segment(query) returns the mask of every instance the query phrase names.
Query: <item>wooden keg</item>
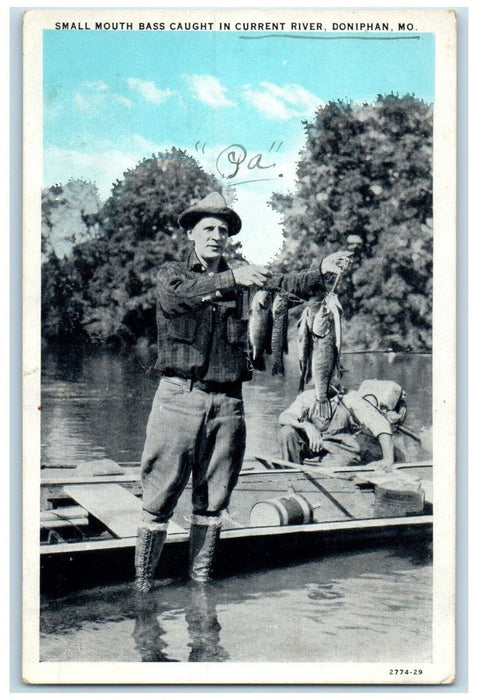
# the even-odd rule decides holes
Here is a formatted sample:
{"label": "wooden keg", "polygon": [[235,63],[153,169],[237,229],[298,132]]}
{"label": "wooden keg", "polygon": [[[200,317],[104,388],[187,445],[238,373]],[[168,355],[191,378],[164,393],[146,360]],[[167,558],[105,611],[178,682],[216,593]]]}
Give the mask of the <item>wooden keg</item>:
{"label": "wooden keg", "polygon": [[250,514],[250,524],[257,527],[266,526],[283,526],[299,524],[305,524],[313,522],[313,508],[306,497],[296,494],[292,494],[286,496],[274,499],[257,502],[251,509]]}

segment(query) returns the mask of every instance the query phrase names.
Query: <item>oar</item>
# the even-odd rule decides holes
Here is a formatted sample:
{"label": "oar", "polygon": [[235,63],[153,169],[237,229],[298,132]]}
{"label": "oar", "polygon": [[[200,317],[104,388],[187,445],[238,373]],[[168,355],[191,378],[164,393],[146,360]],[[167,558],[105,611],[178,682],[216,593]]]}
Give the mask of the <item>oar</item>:
{"label": "oar", "polygon": [[343,506],[324,486],[303,467],[302,466],[301,470],[306,478],[315,486],[344,514],[349,518],[356,519],[354,515]]}
{"label": "oar", "polygon": [[[314,476],[335,477],[340,474],[349,474],[366,472],[379,473],[383,475],[384,471],[368,465],[338,465],[334,466],[317,464],[317,467],[313,464],[300,464],[274,457],[258,456],[253,457],[269,470],[280,469],[288,470],[292,472],[302,471],[305,465]],[[398,462],[393,463],[393,470],[396,471],[403,469],[418,468],[433,468],[433,463],[429,460],[422,461]]]}
{"label": "oar", "polygon": [[421,446],[422,442],[421,439],[418,435],[408,428],[402,425],[397,425],[399,426],[396,426],[398,431],[399,431],[418,442]]}

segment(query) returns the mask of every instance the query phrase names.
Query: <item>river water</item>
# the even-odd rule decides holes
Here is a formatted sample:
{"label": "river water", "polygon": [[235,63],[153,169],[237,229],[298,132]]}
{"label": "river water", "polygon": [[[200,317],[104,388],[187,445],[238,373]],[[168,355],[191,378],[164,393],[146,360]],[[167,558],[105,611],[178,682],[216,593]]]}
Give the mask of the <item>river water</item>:
{"label": "river water", "polygon": [[[383,661],[413,663],[431,661],[432,591],[431,549],[426,545],[402,546],[398,543],[392,547],[336,554],[288,567],[239,575],[218,581],[206,592],[199,592],[181,581],[155,590],[146,609],[137,610],[128,584],[86,590],[58,599],[41,600],[41,660],[49,661]],[[42,465],[69,465],[85,459],[108,458],[121,462],[137,462],[140,458],[145,428],[157,380],[145,371],[151,359],[142,356],[61,347],[44,350],[42,393]],[[342,356],[343,382],[348,388],[356,388],[364,378],[386,378],[396,380],[406,389],[408,407],[407,426],[423,436],[424,449],[407,437],[402,442],[409,459],[428,459],[432,410],[431,383],[431,356],[369,354]],[[279,455],[277,440],[277,416],[297,395],[298,373],[292,354],[286,360],[286,378],[272,377],[268,372],[258,373],[244,389],[248,435],[246,459],[252,460],[255,454]]]}
{"label": "river water", "polygon": [[[74,464],[81,460],[107,458],[122,462],[136,462],[140,460],[146,425],[158,379],[146,371],[152,359],[135,354],[125,355],[103,351],[84,350],[62,346],[44,351],[42,359],[43,367],[42,394],[42,463],[48,465],[63,465]],[[342,354],[343,382],[348,389],[357,388],[364,378],[392,379],[406,389],[408,410],[406,424],[417,433],[430,427],[432,419],[432,398],[431,391],[432,369],[431,355],[367,354]],[[271,376],[270,372],[256,372],[252,382],[244,384],[244,397],[247,426],[247,440],[246,459],[258,454],[280,455],[277,440],[277,417],[294,399],[298,392],[299,374],[292,350],[285,363],[285,377]],[[407,439],[404,444],[410,459],[425,458],[430,454],[418,449],[412,440]]]}

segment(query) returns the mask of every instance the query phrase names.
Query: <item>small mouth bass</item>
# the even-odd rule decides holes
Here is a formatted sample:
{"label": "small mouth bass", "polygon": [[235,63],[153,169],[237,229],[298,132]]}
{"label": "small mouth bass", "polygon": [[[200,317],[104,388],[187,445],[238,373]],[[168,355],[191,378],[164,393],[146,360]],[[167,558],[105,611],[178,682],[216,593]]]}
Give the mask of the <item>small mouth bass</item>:
{"label": "small mouth bass", "polygon": [[342,308],[335,292],[329,292],[314,317],[312,327],[313,346],[311,368],[312,377],[315,386],[316,400],[316,406],[314,412],[316,418],[327,422],[331,416],[331,407],[328,395],[330,382],[335,369],[338,364],[341,342],[341,316]]}
{"label": "small mouth bass", "polygon": [[311,301],[305,305],[298,323],[298,351],[300,374],[299,392],[303,392],[305,386],[310,380],[312,376],[312,360],[313,344],[312,327],[315,314],[321,306],[321,302],[315,301]]}
{"label": "small mouth bass", "polygon": [[249,340],[251,351],[251,360],[254,368],[261,371],[265,370],[264,353],[271,354],[272,311],[271,306],[271,293],[265,290],[261,290],[256,292],[251,302],[249,314]]}
{"label": "small mouth bass", "polygon": [[289,302],[288,295],[280,292],[275,295],[272,307],[272,317],[273,321],[272,326],[271,346],[272,352],[272,367],[271,371],[272,375],[284,375],[284,371],[283,354],[288,352],[288,342],[287,338],[288,324],[288,306]]}

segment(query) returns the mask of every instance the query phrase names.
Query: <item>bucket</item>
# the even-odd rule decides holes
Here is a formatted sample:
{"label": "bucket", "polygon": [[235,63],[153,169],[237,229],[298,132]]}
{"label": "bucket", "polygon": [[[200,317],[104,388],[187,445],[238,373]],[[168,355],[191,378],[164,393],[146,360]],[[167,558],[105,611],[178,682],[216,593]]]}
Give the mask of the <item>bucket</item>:
{"label": "bucket", "polygon": [[397,517],[423,513],[425,497],[425,492],[418,483],[400,481],[390,481],[375,485],[375,500],[373,513],[374,517],[380,518],[385,517]]}
{"label": "bucket", "polygon": [[297,494],[287,496],[269,500],[257,502],[251,509],[250,514],[250,522],[251,526],[281,526],[312,523],[313,519],[313,508],[307,498]]}

